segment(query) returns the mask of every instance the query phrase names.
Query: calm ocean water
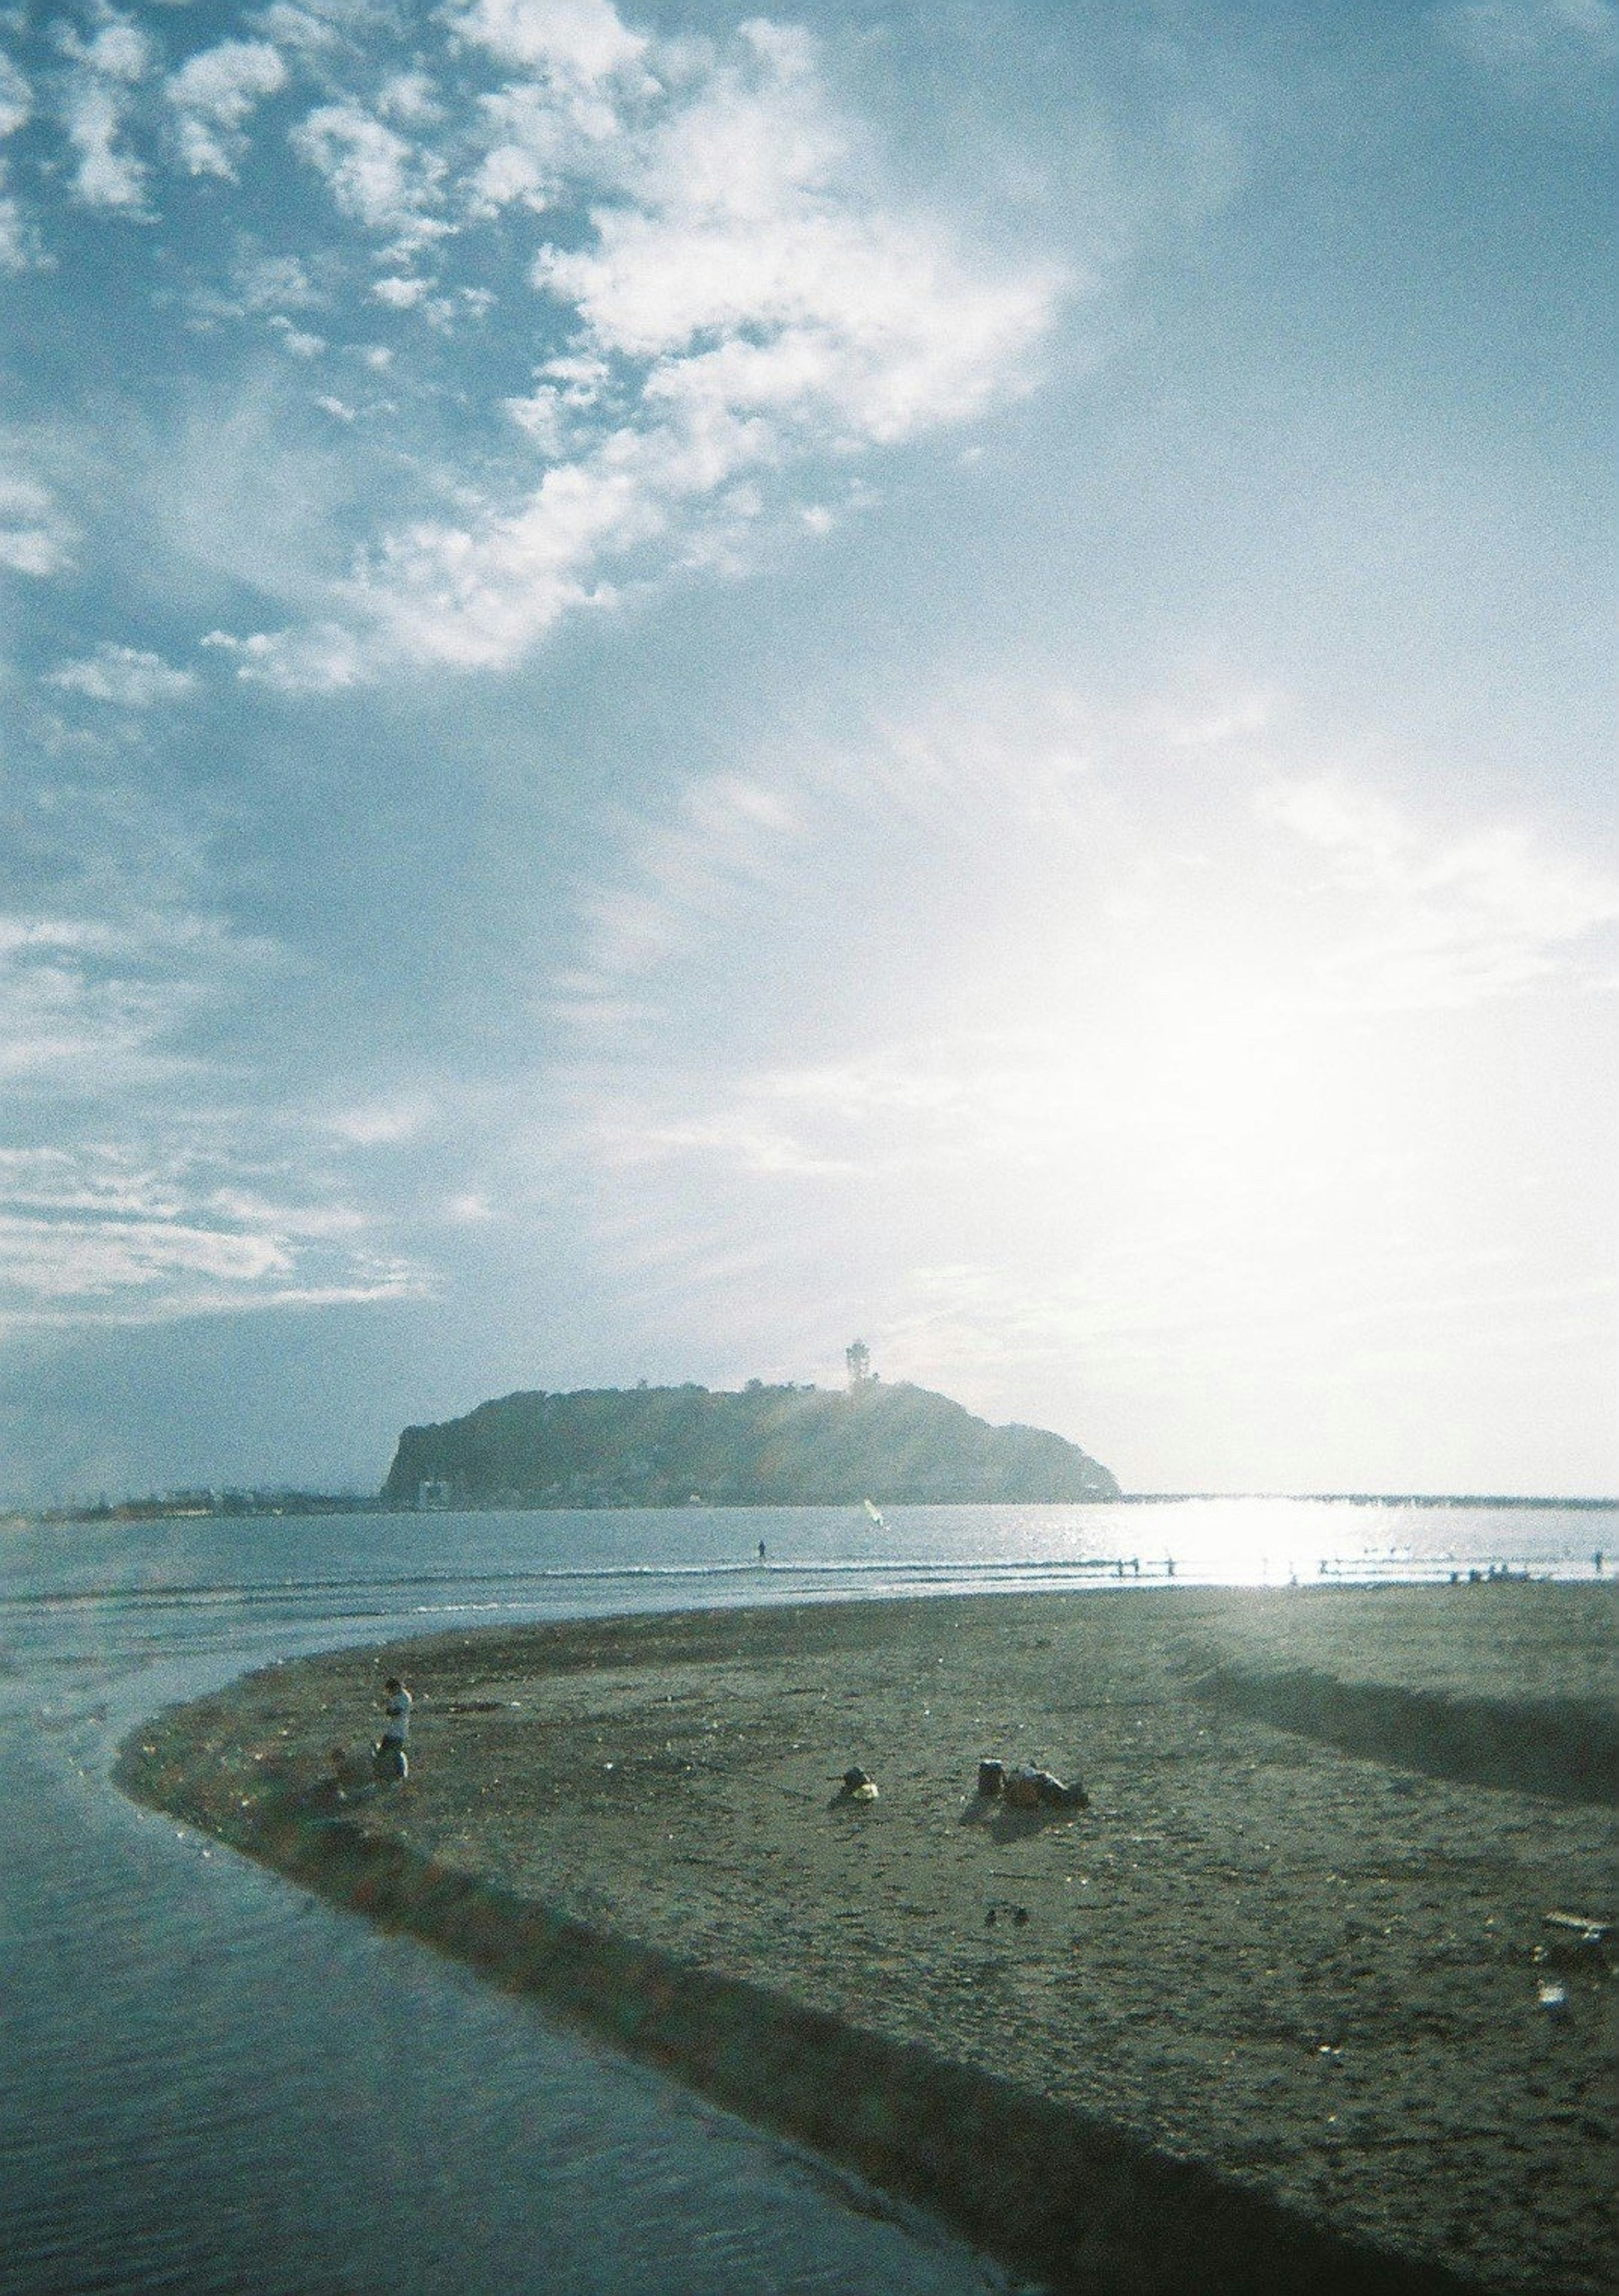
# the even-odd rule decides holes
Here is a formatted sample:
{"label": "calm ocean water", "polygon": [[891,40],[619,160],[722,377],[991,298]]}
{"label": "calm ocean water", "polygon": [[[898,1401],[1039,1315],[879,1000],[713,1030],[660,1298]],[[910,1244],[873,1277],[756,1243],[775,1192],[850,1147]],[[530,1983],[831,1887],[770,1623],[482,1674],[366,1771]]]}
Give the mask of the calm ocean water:
{"label": "calm ocean water", "polygon": [[405,1941],[384,1938],[122,1799],[107,1781],[118,1739],[143,1715],[275,1657],[420,1630],[603,1612],[911,1593],[1092,1587],[1116,1595],[1167,1579],[1210,1583],[1428,1577],[1504,1566],[1589,1578],[1594,1550],[1619,1548],[1615,1511],[1349,1506],[1341,1503],[1224,1500],[1108,1508],[896,1508],[879,1522],[853,1509],[369,1516],[0,1532],[0,2290],[6,2296],[77,2296],[78,2291],[442,2292],[560,2296],[982,2292],[1005,2284],[970,2252],[782,2144],[750,2131]]}

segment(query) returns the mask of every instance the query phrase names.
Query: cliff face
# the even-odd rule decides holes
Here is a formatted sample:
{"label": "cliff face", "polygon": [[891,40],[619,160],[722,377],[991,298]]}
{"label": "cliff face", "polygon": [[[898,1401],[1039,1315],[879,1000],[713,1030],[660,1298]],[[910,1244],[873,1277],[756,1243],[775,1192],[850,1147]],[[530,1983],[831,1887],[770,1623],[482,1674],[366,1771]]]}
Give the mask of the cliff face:
{"label": "cliff face", "polygon": [[677,1505],[695,1496],[710,1505],[793,1505],[926,1502],[943,1504],[1092,1500],[1117,1496],[1119,1488],[1107,1469],[1056,1434],[1022,1426],[993,1427],[943,1396],[907,1384],[872,1384],[847,1394],[754,1383],[740,1393],[696,1387],[521,1393],[483,1404],[462,1419],[404,1431],[382,1496],[392,1505],[416,1505],[426,1484],[438,1503],[463,1506]]}

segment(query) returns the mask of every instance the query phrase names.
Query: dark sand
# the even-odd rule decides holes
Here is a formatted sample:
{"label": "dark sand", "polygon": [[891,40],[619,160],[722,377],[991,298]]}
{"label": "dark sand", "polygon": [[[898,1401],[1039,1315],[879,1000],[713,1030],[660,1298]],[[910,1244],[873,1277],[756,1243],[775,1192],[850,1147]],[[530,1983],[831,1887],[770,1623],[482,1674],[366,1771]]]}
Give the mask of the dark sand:
{"label": "dark sand", "polygon": [[[1162,1591],[756,1610],[457,1635],[278,1666],[144,1726],[125,1749],[127,1789],[585,2016],[756,2116],[797,2130],[945,2213],[1016,2263],[1069,2289],[1443,2286],[1604,2292],[1615,2287],[1613,1951],[1545,1923],[1547,1912],[1615,1915],[1619,1590],[1497,1584],[1420,1590]],[[386,1672],[404,1672],[417,1696],[409,1786],[341,1801],[327,1780],[331,1744],[363,1745]],[[980,1756],[1034,1760],[1088,1785],[1089,1811],[1023,1815],[975,1799]],[[854,1762],[879,1781],[873,1806],[835,1801],[836,1780]]]}

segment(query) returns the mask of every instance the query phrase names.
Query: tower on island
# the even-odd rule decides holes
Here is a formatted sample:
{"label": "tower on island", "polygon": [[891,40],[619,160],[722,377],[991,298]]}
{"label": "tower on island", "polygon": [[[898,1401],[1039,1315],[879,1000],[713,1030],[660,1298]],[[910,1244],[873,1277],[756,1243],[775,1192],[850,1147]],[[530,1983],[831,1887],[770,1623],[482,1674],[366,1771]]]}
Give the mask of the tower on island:
{"label": "tower on island", "polygon": [[858,1392],[875,1382],[875,1376],[871,1368],[870,1350],[863,1341],[857,1339],[847,1347],[846,1353],[849,1390]]}

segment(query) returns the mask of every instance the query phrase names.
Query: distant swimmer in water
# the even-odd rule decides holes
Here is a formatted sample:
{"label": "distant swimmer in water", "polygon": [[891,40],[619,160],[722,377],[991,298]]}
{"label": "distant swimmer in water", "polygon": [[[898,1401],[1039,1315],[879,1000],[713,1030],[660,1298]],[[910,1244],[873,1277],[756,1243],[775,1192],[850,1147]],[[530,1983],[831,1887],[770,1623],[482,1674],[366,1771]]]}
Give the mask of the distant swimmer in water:
{"label": "distant swimmer in water", "polygon": [[759,1563],[764,1564],[766,1559],[766,1545],[765,1540],[761,1539],[758,1543],[757,1554]]}

